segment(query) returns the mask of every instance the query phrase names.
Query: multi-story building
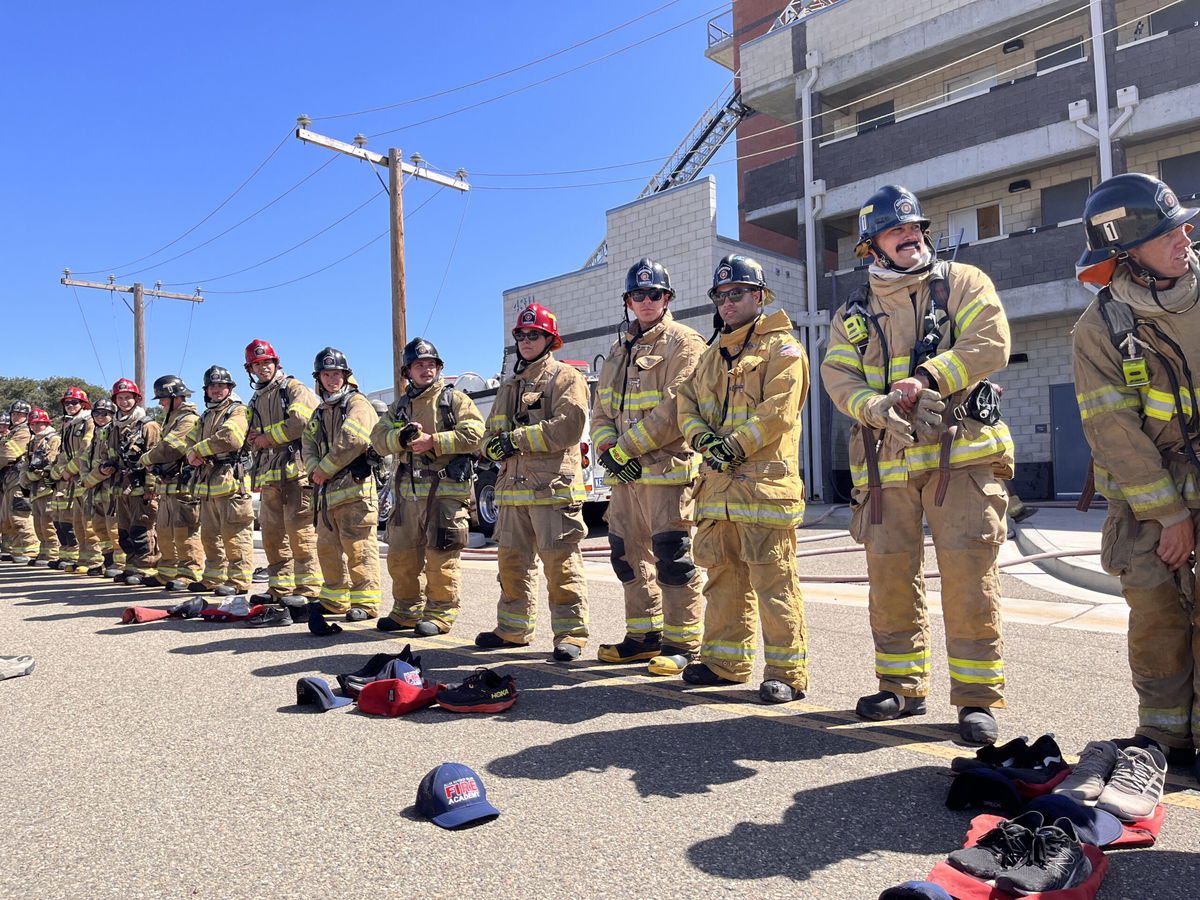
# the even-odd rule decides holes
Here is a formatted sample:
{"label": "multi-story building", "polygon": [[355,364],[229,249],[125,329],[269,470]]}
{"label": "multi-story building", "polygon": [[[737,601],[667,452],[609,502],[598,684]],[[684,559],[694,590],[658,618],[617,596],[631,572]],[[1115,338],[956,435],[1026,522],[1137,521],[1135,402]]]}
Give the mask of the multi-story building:
{"label": "multi-story building", "polygon": [[[1200,0],[901,0],[885,5],[868,0],[733,0],[732,24],[711,26],[709,57],[738,73],[742,101],[755,112],[738,127],[740,239],[807,262],[807,290],[826,317],[866,276],[854,254],[859,206],[881,185],[903,184],[919,196],[944,256],[981,267],[995,281],[1011,321],[1013,344],[1008,368],[995,379],[1003,388],[1004,413],[1017,443],[1016,490],[1029,499],[1077,494],[1088,467],[1072,382],[1069,332],[1092,295],[1074,280],[1074,263],[1085,244],[1080,215],[1090,189],[1110,174],[1140,170],[1166,179],[1185,201],[1200,191],[1200,78],[1191,64],[1200,53]],[[827,500],[846,495],[845,419],[816,391],[823,423],[808,483]],[[819,314],[800,320],[816,358],[825,332]]]}

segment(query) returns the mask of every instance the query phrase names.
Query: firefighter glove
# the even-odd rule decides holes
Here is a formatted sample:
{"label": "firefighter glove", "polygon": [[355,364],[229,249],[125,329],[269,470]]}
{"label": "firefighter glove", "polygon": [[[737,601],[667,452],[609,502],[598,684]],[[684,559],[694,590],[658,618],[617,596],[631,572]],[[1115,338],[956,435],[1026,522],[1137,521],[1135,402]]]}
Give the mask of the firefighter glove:
{"label": "firefighter glove", "polygon": [[407,422],[399,426],[399,433],[398,438],[401,447],[406,448],[420,435],[421,431],[420,427],[416,424],[411,422]]}
{"label": "firefighter glove", "polygon": [[495,435],[486,442],[483,449],[483,456],[494,462],[500,462],[520,452],[512,441],[511,432],[503,432]]}
{"label": "firefighter glove", "polygon": [[614,477],[621,483],[631,483],[641,477],[642,468],[638,459],[630,457],[615,445],[605,449],[598,458],[599,463]]}
{"label": "firefighter glove", "polygon": [[913,444],[912,425],[896,411],[895,406],[903,398],[900,389],[886,394],[877,394],[864,403],[860,416],[861,421],[870,428],[886,430],[887,434],[899,439],[904,444]]}
{"label": "firefighter glove", "polygon": [[930,389],[923,389],[918,394],[912,415],[914,432],[918,441],[922,443],[929,443],[937,440],[943,430],[943,416],[946,406],[939,393]]}
{"label": "firefighter glove", "polygon": [[740,449],[732,439],[709,432],[700,437],[695,443],[695,447],[701,454],[705,463],[714,471],[719,472],[732,471],[745,462],[745,458]]}

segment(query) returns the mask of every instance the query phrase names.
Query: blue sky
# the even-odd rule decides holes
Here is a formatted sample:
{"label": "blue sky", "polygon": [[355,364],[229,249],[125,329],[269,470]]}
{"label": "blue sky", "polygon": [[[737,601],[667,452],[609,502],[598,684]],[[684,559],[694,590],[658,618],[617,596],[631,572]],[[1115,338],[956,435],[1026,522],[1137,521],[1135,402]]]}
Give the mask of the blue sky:
{"label": "blue sky", "polygon": [[[416,180],[405,189],[409,332],[435,340],[451,372],[494,374],[500,359],[501,291],[580,267],[603,236],[605,210],[632,200],[659,164],[536,178],[502,176],[600,167],[667,156],[728,82],[729,72],[704,57],[708,19],[722,10],[716,0],[679,0],[639,22],[550,60],[469,89],[383,111],[339,118],[326,117],[420,98],[518,66],[617,27],[669,1],[586,4],[555,2],[425,4],[211,1],[201,4],[70,1],[6,5],[0,70],[6,89],[6,138],[1,147],[8,210],[0,227],[5,265],[6,376],[76,375],[102,385],[133,374],[131,315],[116,294],[59,285],[64,266],[80,279],[163,285],[182,294],[202,285],[204,304],[157,299],[147,313],[147,375],[180,372],[194,388],[211,363],[230,367],[246,395],[241,352],[253,337],[272,341],[290,372],[307,377],[315,353],[327,343],[346,351],[365,390],[391,386],[389,257],[386,236],[339,265],[283,288],[242,293],[304,276],[358,249],[387,228],[387,203],[373,166],[288,137],[301,113],[314,118],[312,130],[348,141],[361,131],[377,153],[396,146],[450,172],[465,167],[475,188],[469,197]],[[737,236],[732,141],[706,171],[718,179],[721,233]],[[425,124],[416,124],[602,57],[691,19],[664,36],[537,87]],[[205,218],[284,142],[243,190],[190,234],[154,254]],[[365,203],[345,221],[277,260],[229,277],[310,237]],[[327,163],[325,167],[247,223],[218,236]],[[620,183],[547,190],[512,189],[616,181]]]}

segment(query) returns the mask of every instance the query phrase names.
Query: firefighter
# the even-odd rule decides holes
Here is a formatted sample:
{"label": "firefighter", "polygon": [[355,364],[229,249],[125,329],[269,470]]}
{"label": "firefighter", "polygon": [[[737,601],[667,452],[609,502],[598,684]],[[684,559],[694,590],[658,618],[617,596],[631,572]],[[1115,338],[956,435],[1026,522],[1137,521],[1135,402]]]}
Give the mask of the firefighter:
{"label": "firefighter", "polygon": [[858,256],[871,259],[868,282],[834,316],[821,374],[835,406],[855,421],[850,437],[854,508],[851,529],[854,538],[865,545],[869,579],[869,608],[879,692],[859,699],[855,712],[862,718],[878,721],[923,714],[929,689],[931,648],[923,578],[923,516],[932,534],[940,573],[952,704],[958,708],[959,735],[968,743],[994,742],[999,730],[992,709],[1005,707],[997,554],[1006,534],[1007,495],[1002,480],[1013,476],[1013,445],[1007,426],[1000,420],[996,390],[986,379],[1006,366],[1011,343],[1005,313],[990,278],[973,266],[937,261],[917,198],[903,187],[883,186],[860,210]]}
{"label": "firefighter", "polygon": [[587,420],[588,389],[584,376],[574,367],[555,359],[552,351],[562,346],[555,316],[543,306],[533,302],[520,312],[512,332],[517,358],[513,375],[500,386],[489,418],[483,456],[501,465],[495,488],[500,513],[496,528],[500,592],[496,629],[476,636],[475,645],[482,649],[528,645],[535,631],[538,582],[536,564],[539,557],[546,574],[554,643],[553,658],[562,662],[577,659],[588,638],[587,592],[579,546],[586,532],[582,514],[584,496],[579,445]]}
{"label": "firefighter", "polygon": [[8,407],[9,431],[0,441],[0,530],[3,534],[3,559],[19,564],[27,564],[36,552],[36,538],[31,519],[31,506],[21,483],[20,467],[24,460],[31,435],[28,421],[31,405],[23,400],[13,400]]}
{"label": "firefighter", "polygon": [[1109,500],[1102,538],[1102,562],[1107,572],[1118,577],[1129,609],[1128,654],[1140,721],[1132,744],[1157,744],[1173,762],[1190,762],[1200,742],[1200,623],[1197,613],[1195,566],[1196,529],[1200,526],[1200,426],[1192,368],[1200,357],[1200,267],[1190,236],[1198,209],[1183,207],[1169,186],[1146,174],[1120,174],[1100,184],[1087,199],[1083,214],[1087,246],[1077,266],[1079,280],[1101,288],[1076,325],[1073,336],[1074,375],[1084,432],[1092,450],[1095,485]]}
{"label": "firefighter", "polygon": [[313,391],[300,380],[285,373],[271,343],[253,339],[245,349],[245,367],[255,387],[249,402],[251,421],[249,445],[252,455],[254,485],[260,496],[259,518],[268,574],[267,592],[251,597],[256,602],[278,604],[247,623],[253,627],[284,626],[306,616],[306,604],[317,598],[322,583],[312,511],[312,487],[301,464],[300,437],[319,403]]}
{"label": "firefighter", "polygon": [[73,386],[66,389],[61,400],[64,416],[61,430],[62,440],[59,452],[52,462],[51,477],[57,482],[54,508],[56,528],[60,543],[59,560],[54,568],[82,573],[103,561],[96,546],[96,537],[83,510],[83,500],[86,489],[82,483],[83,468],[89,461],[95,426],[90,415],[91,403],[85,392],[80,388]]}
{"label": "firefighter", "polygon": [[195,477],[194,495],[198,499],[205,564],[201,579],[188,587],[189,592],[200,593],[210,590],[218,597],[228,597],[244,593],[250,588],[253,572],[253,506],[244,453],[250,413],[233,389],[236,385],[229,370],[213,364],[204,373],[205,408],[184,439],[188,446],[186,463],[200,470]]}
{"label": "firefighter", "polygon": [[[387,632],[412,627],[418,635],[431,636],[451,630],[460,609],[461,554],[469,535],[469,513],[473,476],[472,454],[479,450],[483,434],[483,418],[471,399],[442,380],[443,363],[434,344],[417,336],[404,347],[401,373],[408,381],[404,393],[380,417],[371,434],[372,445],[379,455],[396,457],[390,481],[394,504],[387,525],[387,567],[392,580],[393,610],[377,622],[377,629]],[[424,576],[425,596],[420,585]]]}
{"label": "firefighter", "polygon": [[346,616],[347,621],[362,621],[377,618],[380,599],[380,570],[377,532],[378,506],[376,484],[368,454],[371,432],[380,417],[365,396],[359,391],[344,353],[328,346],[316,355],[313,372],[320,404],[302,434],[302,465],[314,488],[313,503],[319,559],[324,580],[317,601],[309,604],[310,615],[318,618],[323,611]]}
{"label": "firefighter", "polygon": [[695,498],[697,526],[694,549],[696,564],[707,568],[705,630],[699,658],[682,671],[684,682],[699,685],[748,682],[752,676],[758,621],[761,616],[766,665],[758,696],[766,703],[783,703],[803,697],[808,685],[805,615],[795,562],[796,527],[804,517],[803,485],[799,475],[800,414],[809,388],[808,360],[783,309],[767,314],[763,308],[775,299],[756,260],[734,253],[717,263],[709,296],[715,306],[719,332],[701,356],[693,376],[680,386],[677,400],[679,424],[685,438],[703,460]]}
{"label": "firefighter", "polygon": [[622,299],[627,323],[626,333],[612,345],[601,370],[591,420],[592,442],[613,486],[607,515],[612,568],[624,587],[626,632],[620,644],[600,644],[597,658],[610,664],[649,660],[648,671],[660,675],[679,675],[699,651],[702,635],[703,577],[692,561],[693,487],[700,461],[683,439],[678,424],[676,394],[680,384],[691,375],[704,348],[704,339],[694,330],[675,321],[668,307],[674,295],[668,270],[652,259],[642,258],[627,271]]}
{"label": "firefighter", "polygon": [[84,503],[91,517],[91,525],[97,537],[98,546],[103,557],[103,563],[88,570],[88,575],[105,576],[124,581],[125,552],[120,547],[118,521],[116,507],[117,500],[110,472],[106,469],[109,434],[117,407],[110,398],[98,398],[91,411],[94,428],[94,437],[83,483],[86,490]]}
{"label": "firefighter", "polygon": [[32,507],[32,521],[38,545],[36,556],[30,560],[30,566],[47,566],[58,561],[59,544],[51,506],[55,492],[55,483],[50,477],[50,463],[58,455],[61,439],[46,411],[39,408],[33,408],[28,419],[31,437],[21,475],[22,485],[28,496]]}
{"label": "firefighter", "polygon": [[139,461],[155,479],[158,508],[156,534],[160,555],[155,580],[168,591],[183,591],[201,582],[204,562],[200,522],[200,505],[193,492],[193,483],[197,470],[186,463],[189,435],[199,422],[197,407],[188,400],[193,393],[179,375],[169,374],[156,379],[153,386],[153,395],[165,413],[160,440],[143,453]]}

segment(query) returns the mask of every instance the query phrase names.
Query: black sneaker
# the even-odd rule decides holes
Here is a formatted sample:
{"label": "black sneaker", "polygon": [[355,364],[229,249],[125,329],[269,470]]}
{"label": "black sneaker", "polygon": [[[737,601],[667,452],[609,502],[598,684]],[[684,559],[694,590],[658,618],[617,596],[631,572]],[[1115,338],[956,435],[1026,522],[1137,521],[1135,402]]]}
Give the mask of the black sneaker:
{"label": "black sneaker", "polygon": [[689,684],[707,686],[737,683],[719,675],[705,664],[696,662],[685,667],[682,674],[682,679]]}
{"label": "black sneaker", "polygon": [[1037,811],[1031,811],[1002,822],[980,837],[974,845],[955,851],[948,856],[947,862],[950,866],[986,881],[994,878],[1002,872],[1023,865],[1026,861],[1036,833],[1044,824],[1043,815]]}
{"label": "black sneaker", "polygon": [[881,691],[876,694],[862,697],[857,701],[855,712],[861,718],[873,721],[885,721],[910,716],[924,715],[926,711],[926,703],[924,697],[905,697],[889,691]]}
{"label": "black sneaker", "polygon": [[500,675],[491,669],[478,669],[473,675],[468,677],[459,687],[445,687],[439,690],[436,697],[437,703],[443,708],[457,712],[500,712],[512,706],[518,696],[513,675]]}
{"label": "black sneaker", "polygon": [[1026,861],[998,875],[995,880],[997,889],[1021,896],[1036,893],[1069,889],[1082,884],[1092,874],[1092,864],[1084,853],[1071,820],[1061,817],[1051,825],[1040,827],[1035,834]]}
{"label": "black sneaker", "polygon": [[292,612],[288,609],[271,607],[259,614],[246,620],[247,627],[254,628],[288,626],[292,625],[294,621]]}

